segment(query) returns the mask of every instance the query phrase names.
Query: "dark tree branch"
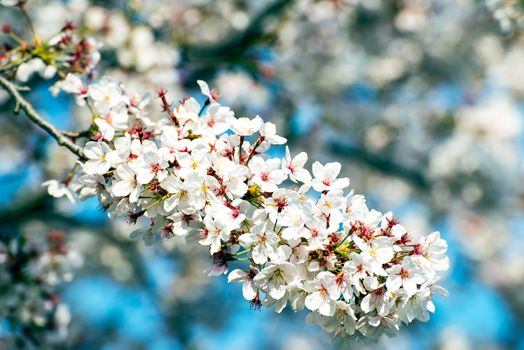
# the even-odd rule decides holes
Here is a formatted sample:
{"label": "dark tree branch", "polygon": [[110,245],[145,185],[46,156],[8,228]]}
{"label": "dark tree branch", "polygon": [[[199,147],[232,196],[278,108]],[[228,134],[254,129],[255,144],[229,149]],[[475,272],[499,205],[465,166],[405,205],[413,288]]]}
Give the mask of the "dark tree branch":
{"label": "dark tree branch", "polygon": [[227,58],[240,56],[257,41],[264,36],[265,29],[267,20],[280,15],[287,6],[293,3],[293,0],[275,0],[254,17],[246,29],[233,35],[221,43],[213,45],[198,47],[188,45],[183,48],[183,54],[187,61],[198,60],[204,60],[214,62],[219,58],[223,59]]}
{"label": "dark tree branch", "polygon": [[45,192],[43,191],[38,193],[34,193],[29,196],[25,196],[24,200],[15,201],[13,204],[7,207],[0,211],[0,223],[10,223],[17,222],[21,220],[27,216],[32,215],[36,213],[40,213],[48,209],[51,205],[53,199]]}
{"label": "dark tree branch", "polygon": [[15,100],[15,105],[14,112],[17,113],[21,109],[25,112],[26,116],[35,124],[37,125],[55,139],[58,144],[68,149],[81,159],[85,158],[82,148],[74,143],[72,140],[67,137],[58,129],[39,115],[34,108],[20,93],[21,88],[0,75],[0,84],[9,94]]}
{"label": "dark tree branch", "polygon": [[407,167],[399,163],[379,154],[371,152],[362,147],[353,145],[339,143],[333,141],[328,144],[328,149],[335,154],[341,155],[369,166],[387,175],[399,177],[411,183],[420,189],[425,190],[430,189],[432,184],[430,179],[422,172],[414,168]]}

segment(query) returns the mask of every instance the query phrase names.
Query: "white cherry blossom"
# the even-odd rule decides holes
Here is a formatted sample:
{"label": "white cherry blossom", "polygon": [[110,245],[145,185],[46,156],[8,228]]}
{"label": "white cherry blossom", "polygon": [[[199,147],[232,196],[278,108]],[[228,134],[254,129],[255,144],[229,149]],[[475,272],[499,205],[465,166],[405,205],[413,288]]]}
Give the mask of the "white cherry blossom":
{"label": "white cherry blossom", "polygon": [[122,164],[116,168],[116,172],[118,177],[116,181],[111,188],[112,194],[118,197],[124,197],[129,196],[130,203],[134,203],[137,202],[140,195],[141,187],[137,180],[137,176],[135,170],[130,166],[126,164]]}
{"label": "white cherry blossom", "polygon": [[107,173],[111,167],[111,163],[107,159],[107,154],[113,150],[104,142],[95,142],[91,141],[85,144],[84,150],[84,154],[88,159],[82,166],[84,170],[87,174],[92,175],[98,174],[101,175]]}
{"label": "white cherry blossom", "polygon": [[117,106],[126,102],[126,101],[120,90],[117,83],[109,79],[105,79],[96,84],[92,85],[88,90],[89,97],[94,101],[94,107],[97,112],[101,114],[107,113],[113,108]]}
{"label": "white cherry blossom", "polygon": [[303,168],[307,162],[308,157],[306,153],[302,152],[291,158],[290,150],[286,146],[286,151],[285,158],[282,159],[282,167],[289,175],[290,180],[294,182],[310,183],[312,178],[310,172]]}
{"label": "white cherry blossom", "polygon": [[405,260],[402,265],[396,265],[388,269],[387,271],[389,275],[386,281],[386,286],[389,291],[396,292],[402,287],[408,297],[414,295],[417,291],[417,285],[423,284],[426,280],[423,274],[417,266],[410,260]]}
{"label": "white cherry blossom", "polygon": [[233,130],[237,135],[242,136],[250,136],[259,131],[263,123],[263,119],[258,116],[254,117],[256,118],[251,119],[244,117],[236,119],[236,118],[229,117],[230,126],[231,130]]}
{"label": "white cherry blossom", "polygon": [[272,231],[267,228],[267,223],[262,223],[255,226],[251,229],[251,233],[247,233],[240,236],[239,240],[243,247],[253,247],[252,254],[254,262],[258,264],[263,264],[267,262],[269,254],[274,253],[276,246],[278,242],[278,236]]}
{"label": "white cherry blossom", "polygon": [[260,186],[261,190],[264,192],[273,192],[277,190],[279,185],[284,181],[286,177],[284,171],[280,167],[281,161],[275,158],[264,161],[262,157],[255,156],[249,164],[249,168],[253,174],[251,181],[252,182]]}
{"label": "white cherry blossom", "polygon": [[213,103],[207,109],[205,115],[201,119],[205,129],[209,128],[215,135],[219,135],[223,133],[229,129],[229,125],[226,121],[234,117],[234,112],[227,107],[220,106],[219,104]]}
{"label": "white cherry blossom", "polygon": [[263,124],[262,125],[259,132],[264,141],[266,141],[274,145],[280,145],[286,143],[287,141],[288,140],[283,137],[279,136],[276,134],[276,128],[275,124],[270,122],[267,122]]}
{"label": "white cherry blossom", "polygon": [[213,217],[216,220],[223,226],[232,231],[240,228],[245,220],[246,216],[242,210],[245,205],[241,200],[236,200],[226,205],[222,203],[215,203],[210,206],[209,212]]}
{"label": "white cherry blossom", "polygon": [[245,271],[238,269],[231,271],[228,276],[228,282],[243,282],[242,292],[243,296],[246,300],[253,300],[256,296],[257,292],[253,285],[254,278],[258,273],[258,269],[254,268],[248,271]]}
{"label": "white cherry blossom", "polygon": [[73,189],[70,188],[66,183],[55,180],[49,180],[42,183],[42,186],[47,186],[47,190],[50,195],[56,198],[66,197],[73,203],[75,202],[75,198]]}
{"label": "white cherry blossom", "polygon": [[204,219],[204,229],[201,230],[200,234],[202,238],[199,243],[205,246],[210,246],[210,253],[214,254],[221,250],[222,241],[228,241],[230,232],[226,229],[217,225],[217,224],[209,214]]}
{"label": "white cherry blossom", "polygon": [[156,177],[159,181],[163,181],[167,175],[167,171],[165,169],[167,168],[168,164],[166,160],[160,152],[148,151],[141,157],[135,166],[137,173],[137,181],[141,184],[146,184],[150,182]]}
{"label": "white cherry blossom", "polygon": [[368,260],[371,270],[375,273],[379,275],[388,275],[383,268],[382,265],[387,263],[394,257],[394,252],[392,248],[390,243],[390,239],[386,237],[379,237],[370,241],[366,242],[362,238],[355,236],[353,239],[362,252],[361,254],[363,258]]}
{"label": "white cherry blossom", "polygon": [[348,178],[337,178],[341,170],[341,164],[337,162],[328,163],[323,166],[319,161],[313,163],[312,168],[314,178],[312,181],[312,187],[318,192],[328,191],[333,190],[342,190],[347,187],[348,187],[350,182]]}
{"label": "white cherry blossom", "polygon": [[447,245],[446,241],[440,238],[440,232],[434,232],[426,236],[421,238],[419,242],[415,247],[415,251],[414,258],[417,264],[428,272],[435,271],[446,271],[449,267],[449,259],[445,254],[447,250]]}
{"label": "white cherry blossom", "polygon": [[318,310],[319,314],[326,316],[334,316],[336,309],[336,301],[340,295],[337,291],[335,281],[335,277],[332,273],[325,271],[319,273],[313,281],[309,281],[305,283],[304,288],[307,292],[311,293],[305,298],[305,305],[309,310],[314,311]]}
{"label": "white cherry blossom", "polygon": [[167,176],[159,185],[170,194],[164,203],[164,208],[167,212],[171,212],[177,209],[185,213],[189,214],[194,212],[192,205],[192,199],[193,195],[188,189],[185,183],[184,183],[174,176]]}
{"label": "white cherry blossom", "polygon": [[60,80],[51,87],[51,92],[55,96],[61,91],[75,95],[77,104],[82,106],[85,105],[85,99],[88,95],[88,87],[81,79],[78,75],[74,74],[68,73],[65,79]]}

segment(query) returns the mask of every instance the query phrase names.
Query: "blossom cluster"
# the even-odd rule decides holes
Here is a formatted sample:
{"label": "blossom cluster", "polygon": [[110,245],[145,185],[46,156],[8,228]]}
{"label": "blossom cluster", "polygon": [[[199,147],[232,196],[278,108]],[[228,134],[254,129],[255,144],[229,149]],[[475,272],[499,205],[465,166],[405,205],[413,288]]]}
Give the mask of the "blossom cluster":
{"label": "blossom cluster", "polygon": [[[112,58],[103,60],[96,70],[110,75],[125,83],[127,87],[137,92],[145,92],[150,91],[160,86],[170,86],[172,91],[180,79],[177,69],[180,54],[176,45],[171,39],[174,31],[167,27],[154,27],[149,23],[147,14],[141,14],[140,25],[133,18],[129,18],[129,13],[120,7],[106,3],[83,1],[50,2],[46,1],[32,1],[28,9],[29,13],[33,14],[35,29],[43,36],[50,35],[60,29],[59,24],[68,21],[72,21],[77,25],[79,33],[94,39],[101,44],[100,51],[102,56]],[[49,20],[48,16],[53,16],[53,21]]]}
{"label": "blossom cluster", "polygon": [[[198,236],[200,245],[207,246],[214,262],[209,272],[214,275],[229,273],[228,281],[243,283],[243,295],[254,307],[273,306],[278,313],[288,304],[296,311],[304,309],[311,310],[308,319],[336,335],[362,335],[371,337],[398,332],[401,324],[416,320],[427,321],[434,310],[433,294],[447,294],[437,283],[448,266],[447,246],[438,231],[415,241],[393,215],[368,209],[364,196],[346,192],[350,179],[340,177],[341,165],[335,162],[324,164],[314,161],[311,173],[305,166],[309,156],[303,152],[293,156],[286,146],[284,158],[269,158],[272,145],[284,146],[287,140],[277,134],[275,125],[260,118],[237,117],[230,108],[219,103],[219,95],[203,81],[198,82],[206,101],[202,106],[193,97],[185,98],[176,106],[169,102],[164,89],[157,93],[164,113],[158,121],[153,121],[142,111],[146,100],[128,94],[118,82],[107,77],[88,85],[75,75],[69,75],[54,87],[55,92],[61,90],[76,95],[77,102],[90,108],[93,120],[84,149],[85,159],[80,160],[65,182],[53,180],[46,183],[52,196],[84,199],[96,195],[111,217],[125,216],[129,222],[146,221],[146,225],[134,231],[131,237],[140,237],[149,245],[176,236]],[[229,264],[239,261],[249,265],[229,272]]]}
{"label": "blossom cluster", "polygon": [[81,263],[81,259],[77,252],[66,244],[64,233],[60,231],[49,231],[46,235],[40,236],[25,234],[15,237],[2,236],[0,243],[0,283],[2,290],[0,297],[0,319],[6,322],[11,333],[18,335],[24,340],[36,344],[62,339],[67,333],[67,329],[70,319],[69,308],[61,301],[57,290],[59,285],[72,279],[74,269]]}
{"label": "blossom cluster", "polygon": [[[91,75],[100,59],[100,44],[94,39],[77,34],[77,26],[72,22],[65,22],[58,32],[43,40],[34,32],[32,40],[26,40],[16,34],[9,23],[3,23],[2,30],[6,37],[4,44],[0,51],[0,68],[2,73],[23,83],[27,81],[37,73],[42,79],[50,79],[57,75],[61,78],[65,77],[70,72],[83,75]],[[1,3],[6,6],[5,2]]]}

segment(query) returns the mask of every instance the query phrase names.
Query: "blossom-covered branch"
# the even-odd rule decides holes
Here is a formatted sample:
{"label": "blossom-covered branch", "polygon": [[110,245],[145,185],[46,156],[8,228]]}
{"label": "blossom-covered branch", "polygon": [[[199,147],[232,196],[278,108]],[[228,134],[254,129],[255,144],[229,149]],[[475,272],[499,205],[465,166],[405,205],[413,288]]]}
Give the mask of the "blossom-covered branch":
{"label": "blossom-covered branch", "polygon": [[147,224],[132,232],[131,237],[141,237],[149,245],[175,236],[198,237],[201,245],[208,247],[213,260],[209,273],[215,275],[229,272],[229,264],[248,264],[229,273],[229,282],[243,282],[243,295],[254,307],[273,306],[278,313],[288,304],[296,311],[306,309],[311,311],[308,320],[337,335],[374,337],[397,332],[401,324],[416,320],[427,321],[434,310],[433,294],[447,294],[437,283],[449,264],[446,255],[447,245],[438,232],[414,239],[392,214],[368,209],[364,196],[343,192],[349,185],[349,178],[339,178],[341,164],[313,162],[311,174],[305,167],[308,157],[304,152],[293,156],[286,146],[283,159],[264,156],[273,145],[284,145],[287,140],[277,134],[275,125],[260,118],[236,117],[231,109],[218,103],[219,95],[204,82],[198,82],[207,100],[202,106],[193,98],[185,98],[176,107],[167,99],[166,90],[161,90],[158,95],[164,116],[155,123],[144,112],[145,100],[127,93],[121,84],[107,77],[89,86],[75,75],[69,75],[54,88],[78,95],[77,101],[88,102],[94,116],[93,135],[83,148],[87,159],[63,182],[53,180],[46,183],[52,196],[84,199],[96,195],[111,217],[125,216],[131,224],[144,220]]}

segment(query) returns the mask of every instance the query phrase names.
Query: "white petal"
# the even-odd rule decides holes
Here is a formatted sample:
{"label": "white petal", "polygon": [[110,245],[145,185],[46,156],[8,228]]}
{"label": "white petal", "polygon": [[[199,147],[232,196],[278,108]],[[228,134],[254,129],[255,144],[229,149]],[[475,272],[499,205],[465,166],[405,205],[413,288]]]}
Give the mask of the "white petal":
{"label": "white petal", "polygon": [[85,172],[90,175],[94,175],[97,174],[99,162],[95,160],[89,160],[85,162],[82,167]]}
{"label": "white petal", "polygon": [[92,159],[100,159],[102,155],[102,152],[101,147],[98,142],[93,142],[91,141],[86,143],[83,150],[86,157]]}
{"label": "white petal", "polygon": [[243,297],[247,300],[253,300],[256,296],[256,292],[254,288],[253,287],[253,283],[250,281],[246,281],[243,285]]}
{"label": "white petal", "polygon": [[334,315],[336,310],[335,303],[331,302],[324,301],[320,306],[318,310],[318,311],[321,315],[328,316],[332,316]]}
{"label": "white petal", "polygon": [[262,264],[266,263],[268,258],[268,254],[266,250],[260,245],[256,245],[253,250],[252,253],[252,257],[255,263],[258,264]]}
{"label": "white petal", "polygon": [[324,174],[324,167],[320,162],[316,161],[315,161],[312,166],[312,170],[313,174],[316,178],[323,178]]}
{"label": "white petal", "polygon": [[147,184],[152,181],[155,175],[153,172],[147,171],[139,171],[137,174],[136,179],[138,183],[143,184]]}
{"label": "white petal", "polygon": [[322,304],[323,300],[319,292],[314,292],[306,297],[305,300],[305,305],[309,310],[313,311],[317,310],[320,306]]}
{"label": "white petal", "polygon": [[308,158],[308,156],[306,152],[302,152],[298,154],[293,158],[293,165],[300,168],[304,166],[307,162]]}
{"label": "white petal", "polygon": [[239,237],[239,241],[242,246],[247,247],[251,246],[252,245],[257,242],[259,238],[257,235],[253,234],[244,234]]}
{"label": "white petal", "polygon": [[273,284],[271,287],[270,285],[269,294],[273,299],[278,300],[279,300],[284,297],[286,290],[286,286],[283,284]]}
{"label": "white petal", "polygon": [[119,197],[123,197],[127,196],[133,191],[133,187],[129,182],[125,181],[120,181],[116,183],[111,187],[111,191],[115,196]]}
{"label": "white petal", "polygon": [[310,182],[312,178],[309,172],[305,169],[296,169],[294,174],[294,178],[298,181],[304,183],[308,183]]}
{"label": "white petal", "polygon": [[208,85],[205,81],[201,80],[197,80],[197,84],[199,85],[202,94],[208,97],[210,97],[211,93]]}
{"label": "white petal", "polygon": [[402,280],[400,276],[398,275],[393,275],[388,278],[386,282],[386,286],[388,290],[394,292],[398,290],[401,286],[402,284]]}
{"label": "white petal", "polygon": [[239,269],[234,269],[236,270],[231,271],[228,276],[228,282],[243,282],[245,279],[246,281],[247,274],[248,273],[244,271]]}
{"label": "white petal", "polygon": [[417,286],[415,282],[411,279],[408,278],[403,281],[403,287],[407,294],[410,296],[414,295],[417,291]]}
{"label": "white petal", "polygon": [[135,187],[131,193],[130,192],[129,198],[129,202],[131,203],[133,203],[137,202],[140,196],[140,187]]}
{"label": "white petal", "polygon": [[135,176],[133,169],[129,166],[124,164],[125,165],[118,166],[116,170],[117,175],[124,180],[128,181],[129,182],[134,180]]}
{"label": "white petal", "polygon": [[164,189],[170,193],[178,193],[182,184],[182,182],[177,178],[173,176],[168,176],[161,182],[160,186]]}
{"label": "white petal", "polygon": [[332,162],[326,164],[324,170],[325,175],[333,179],[337,177],[339,174],[341,170],[341,164],[338,162]]}
{"label": "white petal", "polygon": [[364,313],[366,313],[370,312],[373,306],[371,303],[372,294],[367,294],[361,302],[360,307]]}
{"label": "white petal", "polygon": [[164,209],[169,212],[173,211],[179,204],[179,199],[177,196],[173,196],[168,198],[167,198],[164,203]]}

